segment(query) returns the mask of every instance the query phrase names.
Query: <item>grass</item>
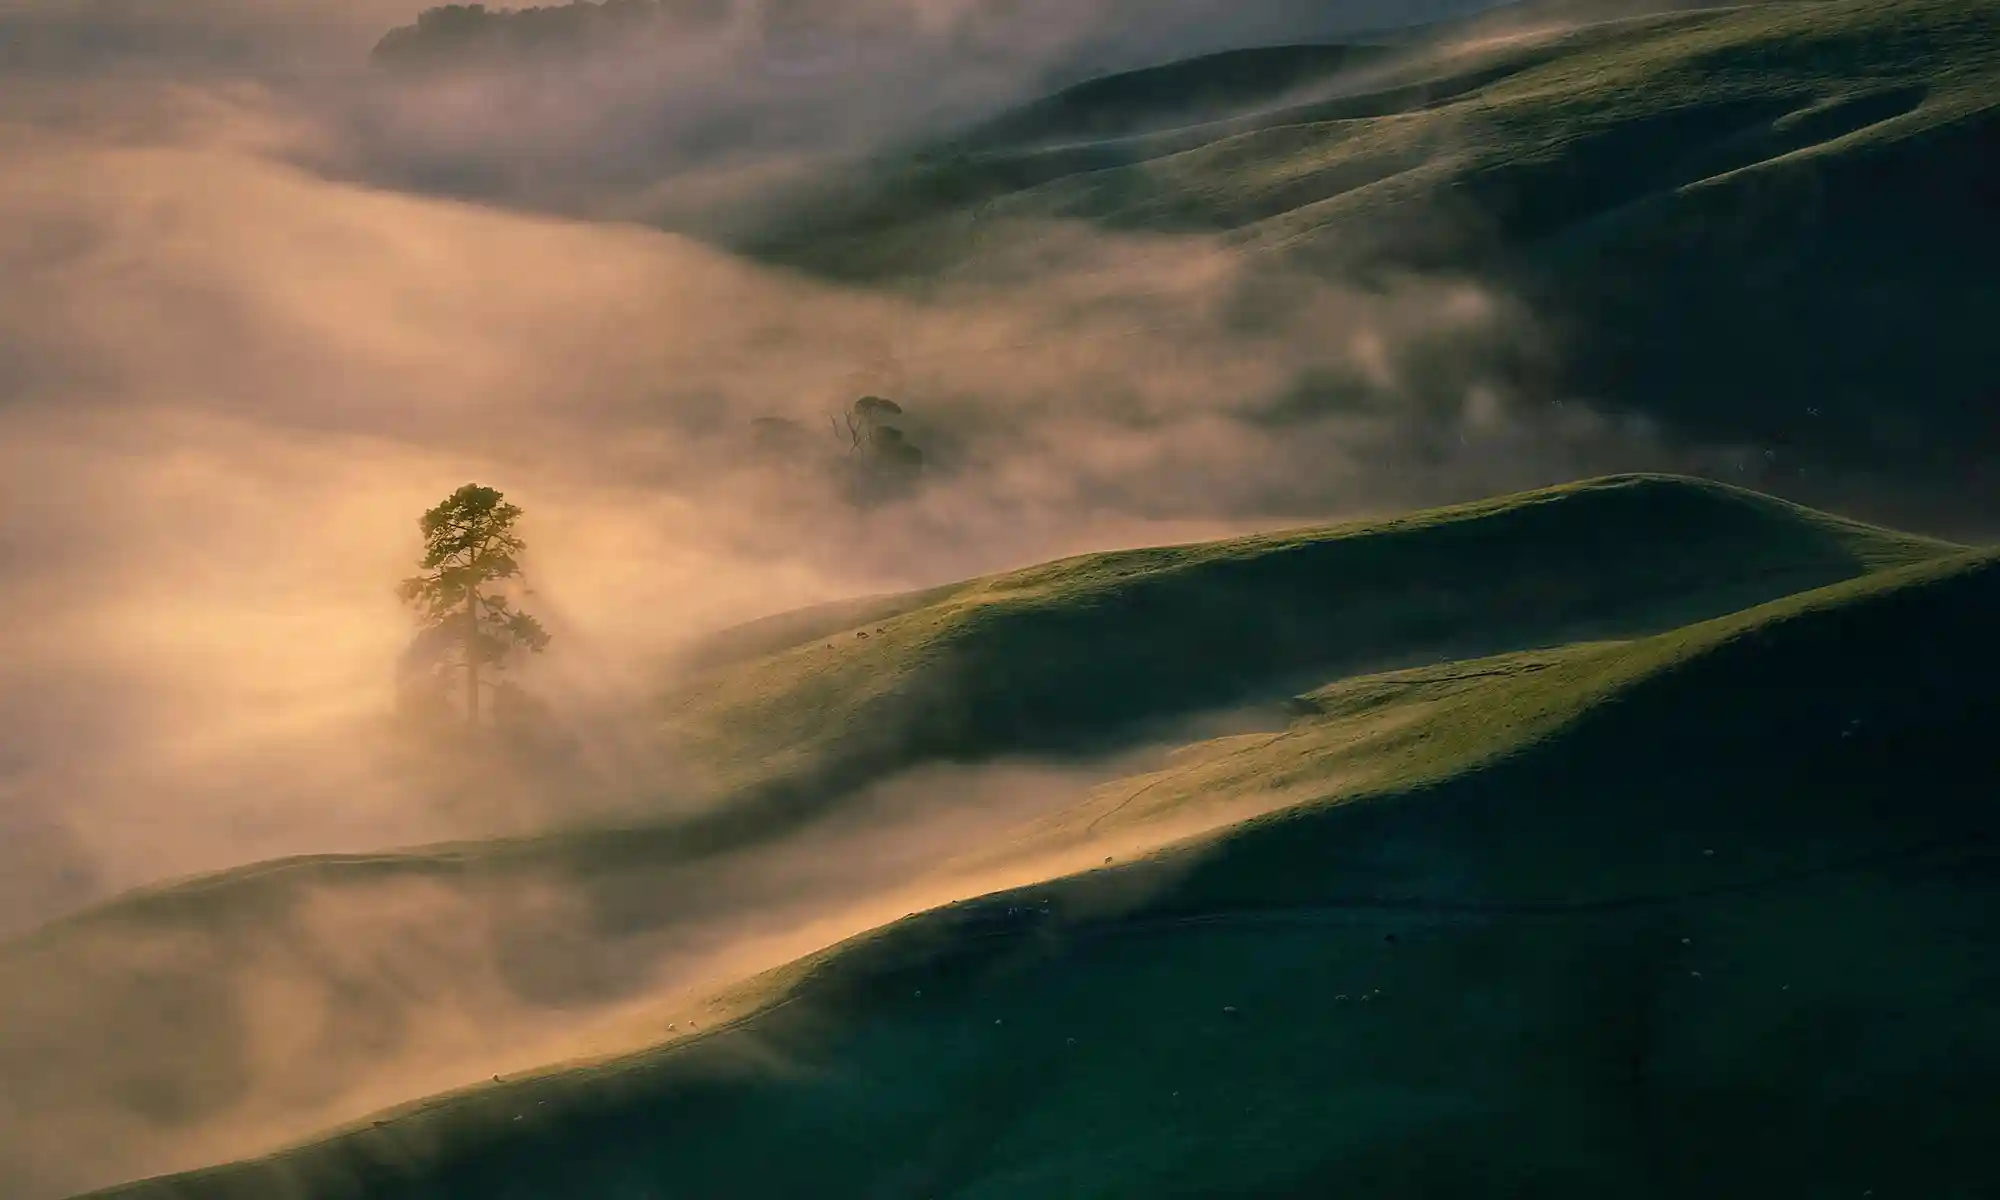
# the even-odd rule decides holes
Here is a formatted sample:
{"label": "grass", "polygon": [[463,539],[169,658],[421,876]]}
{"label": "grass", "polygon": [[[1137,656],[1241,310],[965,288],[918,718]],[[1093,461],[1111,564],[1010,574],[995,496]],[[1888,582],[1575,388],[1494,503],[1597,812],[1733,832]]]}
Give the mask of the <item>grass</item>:
{"label": "grass", "polygon": [[[1201,742],[966,861],[1114,847],[1110,864],[903,920],[738,985],[700,1009],[705,1029],[642,1054],[426,1099],[281,1154],[105,1193],[128,1197],[912,1196],[1987,1196],[2000,1187],[1985,1141],[2000,1123],[1993,794],[2000,559],[1697,481],[1623,476],[1386,521],[1074,559],[943,588],[786,615],[715,639],[662,714],[719,807],[695,822],[249,868],[134,894],[0,948],[0,1106],[24,1121],[115,1096],[135,1128],[187,1129],[238,1099],[249,1057],[236,972],[294,958],[333,1016],[311,1031],[331,1088],[351,1055],[420,1035],[396,1023],[401,963],[317,962],[298,932],[318,901],[439,883],[488,903],[508,988],[554,1012],[622,992],[621,964],[569,955],[526,884],[571,886],[587,934],[711,919],[732,901],[700,874],[879,779],[927,762],[1098,753],[1165,736],[1199,713],[1299,694],[1285,728]],[[819,273],[883,281],[952,264],[968,230],[1076,219],[1114,230],[1202,232],[1355,277],[1416,267],[1477,275],[1526,296],[1565,343],[1549,387],[1662,417],[1674,432],[1774,446],[1787,466],[1896,463],[1944,489],[1990,471],[1997,246],[1984,229],[2000,189],[2000,5],[1990,0],[1806,0],[1593,24],[1451,56],[1434,41],[1391,57],[1283,50],[1094,83],[893,163],[750,248]],[[425,926],[398,953],[447,958],[450,942]],[[81,1175],[118,1148],[72,1135]]]}
{"label": "grass", "polygon": [[[2000,189],[2000,0],[1809,0],[1581,23],[1523,4],[1515,29],[1549,26],[1546,37],[1493,38],[1494,22],[1442,26],[1397,53],[1324,79],[1320,96],[1279,97],[1254,113],[1231,101],[1189,111],[1207,63],[1225,94],[1235,59],[1197,60],[1170,69],[1185,86],[1163,97],[1151,72],[1104,79],[909,154],[872,163],[842,190],[813,196],[744,246],[764,257],[838,277],[881,281],[931,273],[1057,220],[1123,231],[1206,233],[1363,282],[1412,269],[1474,276],[1529,302],[1555,343],[1545,362],[1513,365],[1525,387],[1655,416],[1678,436],[1772,450],[1775,485],[1805,489],[1836,470],[1872,471],[1944,493],[1992,483],[1984,448],[1994,444],[2000,383],[1984,344],[2000,315],[2000,242],[1986,232]],[[1117,134],[1086,141],[1095,113]]]}
{"label": "grass", "polygon": [[[1968,552],[1887,570],[1646,637],[1342,680],[1305,696],[1291,738],[1269,743],[1161,809],[1293,775],[1282,808],[1140,859],[908,918],[745,986],[752,1011],[725,1027],[633,1059],[476,1090],[265,1160],[105,1193],[123,1197],[856,1196],[1258,1196],[1504,1194],[1551,1196],[1983,1196],[2000,1181],[1983,1146],[2000,1109],[2000,1020],[1985,1000],[2000,977],[1987,948],[1998,933],[1992,782],[2000,554]],[[1401,712],[1399,732],[1344,765],[1347,723]]]}
{"label": "grass", "polygon": [[[115,1165],[34,1157],[38,1138],[82,1137],[64,1122],[113,1120],[116,1155],[177,1155],[175,1132],[238,1119],[270,1054],[255,999],[281,987],[306,1016],[288,1037],[324,1063],[292,1104],[333,1103],[419,1043],[485,1021],[568,1022],[540,1061],[652,1043],[666,1022],[613,1029],[602,1021],[637,1002],[743,911],[811,918],[812,863],[758,873],[754,853],[821,817],[845,814],[864,784],[939,762],[1117,754],[1137,743],[1184,740],[1187,721],[1219,707],[1264,706],[1305,691],[1290,729],[1188,747],[1157,772],[1108,784],[1077,808],[939,867],[937,895],[964,895],[971,871],[1024,878],[1227,828],[1303,805],[1454,777],[1536,731],[1557,729],[1589,689],[1566,684],[1534,709],[1535,687],[1632,661],[1649,636],[1812,588],[1955,561],[1963,547],[1871,527],[1722,485],[1658,476],[1620,476],[1378,521],[1185,546],[1091,555],[912,594],[793,613],[718,637],[702,673],[666,701],[667,731],[709,774],[713,807],[694,817],[485,843],[266,863],[130,894],[0,948],[0,1066],[22,1110],[15,1136],[0,1130],[0,1176],[103,1179]],[[759,1007],[755,988],[700,1019]],[[425,1003],[441,974],[453,980],[444,1009]],[[433,1035],[421,1021],[435,1011],[457,1014]],[[1329,867],[1292,864],[1309,881]]]}
{"label": "grass", "polygon": [[1222,707],[1271,701],[1337,673],[1664,629],[1879,568],[1948,553],[1949,544],[1892,534],[1717,484],[1660,476],[1617,476],[1376,522],[1286,532],[1200,545],[1090,555],[910,596],[876,600],[868,613],[836,608],[723,639],[724,647],[756,649],[697,679],[671,701],[670,722],[688,759],[708,767],[713,791],[731,794],[801,779],[842,789],[922,761],[1087,751],[1156,732],[1160,724]]}
{"label": "grass", "polygon": [[1346,70],[1383,60],[1389,55],[1385,46],[1301,45],[1239,49],[1081,82],[1001,116],[963,135],[963,144],[1003,149],[1024,144],[1061,143],[1129,136],[1194,121],[1207,123],[1222,115],[1269,105]]}
{"label": "grass", "polygon": [[[100,923],[208,922],[232,911],[251,924],[282,915],[302,892],[343,880],[461,879],[533,868],[583,877],[623,865],[646,871],[763,838],[859,785],[927,762],[1113,750],[1221,706],[1269,704],[1327,678],[1411,661],[1438,662],[1448,676],[1462,657],[1498,653],[1521,665],[1564,659],[1579,641],[1655,633],[1817,587],[1964,553],[1964,546],[1867,525],[1721,484],[1668,476],[1612,476],[1386,519],[1189,545],[1092,554],[915,593],[820,606],[721,632],[694,655],[705,667],[666,698],[667,731],[708,774],[720,809],[705,819],[389,853],[285,859],[143,890],[42,930],[24,946]],[[1309,693],[1310,702],[1330,704],[1343,686],[1384,687],[1393,675]]]}

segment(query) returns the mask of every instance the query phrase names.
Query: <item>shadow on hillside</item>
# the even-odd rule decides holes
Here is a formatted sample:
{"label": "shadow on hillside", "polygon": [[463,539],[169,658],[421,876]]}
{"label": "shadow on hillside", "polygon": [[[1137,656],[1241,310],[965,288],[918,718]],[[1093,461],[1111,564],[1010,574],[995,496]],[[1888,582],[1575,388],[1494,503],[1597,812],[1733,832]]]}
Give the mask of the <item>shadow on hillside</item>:
{"label": "shadow on hillside", "polygon": [[1549,1197],[1827,1195],[1900,1186],[1928,1195],[1980,1194],[1995,1176],[1987,1145],[2000,1045],[1985,957],[1997,917],[1990,742],[2000,657],[1987,633],[2000,575],[1991,557],[1909,573],[1899,584],[1709,632],[1544,743],[1439,784],[1257,823],[1177,858],[1054,881],[896,926],[842,949],[744,1024],[604,1072],[522,1081],[284,1156],[129,1196],[250,1198],[280,1181],[303,1196],[485,1196],[511,1188],[781,1196],[914,1196],[1050,1179],[1073,1191],[1305,1198],[1359,1182],[1388,1197],[1529,1190]]}

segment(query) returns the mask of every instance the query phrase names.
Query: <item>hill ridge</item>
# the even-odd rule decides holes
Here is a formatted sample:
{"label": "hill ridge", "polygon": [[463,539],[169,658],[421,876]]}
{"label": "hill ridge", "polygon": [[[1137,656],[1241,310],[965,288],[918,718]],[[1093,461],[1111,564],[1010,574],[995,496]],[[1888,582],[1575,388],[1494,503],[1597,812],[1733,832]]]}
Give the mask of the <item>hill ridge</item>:
{"label": "hill ridge", "polygon": [[[1211,566],[1327,547],[1388,545],[1438,529],[1486,535],[1482,522],[1615,501],[1722,502],[1718,513],[1795,521],[1798,532],[1826,539],[1833,562],[1809,545],[1805,569],[1796,575],[1778,572],[1777,583],[1760,591],[1782,595],[1820,583],[1907,563],[1962,555],[1968,548],[1936,539],[1898,533],[1716,480],[1634,471],[1403,514],[1296,527],[1233,538],[1081,554],[943,586],[803,610],[808,616],[825,611],[838,628],[816,625],[765,654],[765,658],[812,650],[830,636],[850,635],[836,645],[852,646],[857,624],[873,629],[938,605],[965,604],[1034,613],[1049,596],[1068,601],[1063,585],[1073,584],[1088,603],[1149,582],[1195,577]],[[667,820],[471,842],[450,842],[375,852],[294,856],[140,887],[24,935],[24,942],[115,910],[153,909],[197,902],[214,889],[257,888],[331,870],[408,872],[440,876],[479,871],[495,860],[534,855],[547,848],[621,841],[641,845],[681,839],[697,854],[707,844],[699,821]],[[747,661],[740,655],[705,665],[703,675],[723,674]],[[1330,676],[1308,667],[1286,673],[1313,687]],[[1726,537],[1718,546],[1725,553],[1767,549],[1753,541],[1734,548]],[[754,790],[735,800],[756,813],[760,802]],[[776,792],[777,813],[791,805],[792,792]],[[724,641],[761,621],[716,634]],[[1752,590],[1746,597],[1759,602],[1773,597]],[[784,621],[800,614],[778,614],[762,621]],[[870,658],[856,664],[871,673]]]}
{"label": "hill ridge", "polygon": [[[1452,657],[1588,636],[1584,628],[1664,628],[1890,565],[1956,552],[1955,544],[1896,534],[1719,483],[1635,473],[1382,519],[1294,529],[1212,542],[1081,555],[879,603],[864,627],[807,625],[689,683],[670,719],[695,752],[723,765],[715,779],[756,784],[793,770],[858,780],[908,757],[1063,751],[1124,726],[1285,693],[1289,687],[1413,654]],[[756,748],[737,751],[751,773],[728,768],[724,745],[752,730]]]}
{"label": "hill ridge", "polygon": [[[539,1178],[557,1160],[596,1172],[652,1161],[630,1149],[640,1129],[670,1141],[679,1178],[706,1179],[727,1160],[698,1150],[701,1138],[751,1138],[729,1112],[789,1113],[787,1095],[850,1095],[851,1118],[793,1116],[829,1195],[861,1194],[883,1166],[841,1142],[860,1123],[889,1117],[841,1082],[859,1076],[913,1086],[930,1071],[985,1088],[1018,1076],[952,1066],[968,1038],[1003,1062],[1041,1043],[1115,1045],[1102,1017],[1062,999],[1055,980],[1102,978],[1136,1022],[1165,1010],[1189,1038],[1229,1056],[1184,1079],[1229,1094],[1276,1096],[1256,1038],[1321,1038],[1306,1015],[1354,967],[1385,977],[1387,996],[1361,987],[1352,998],[1398,1005],[1410,1024],[1363,1026],[1408,1052],[1447,1013],[1481,1021],[1450,989],[1433,994],[1391,960],[1413,959],[1480,994],[1498,947],[1534,962],[1529,946],[1576,945],[1544,969],[1565,990],[1548,1028],[1571,1028],[1580,1062],[1607,1053],[1592,1022],[1591,970],[1622,961],[1659,1004],[1699,986],[1752,1014],[1799,986],[1802,999],[1777,1011],[1827,1031],[1839,1004],[1961,1004],[1978,991],[1975,976],[1937,974],[1959,944],[1901,923],[1901,954],[1933,971],[1925,993],[1878,991],[1844,974],[1853,935],[1807,944],[1773,921],[1802,905],[1918,915],[1994,902],[1984,868],[2000,812],[1945,791],[1916,804],[1880,793],[1878,773],[1900,756],[1946,749],[1968,763],[1966,735],[2000,710],[1984,681],[2000,646],[1959,644],[2000,596],[2000,553],[1986,549],[1830,586],[1681,630],[1578,655],[1573,717],[1533,750],[1357,801],[1299,805],[1149,857],[955,904],[862,934],[764,977],[764,1005],[727,1027],[623,1060],[457,1096],[364,1130],[263,1161],[102,1194],[133,1197],[238,1197],[281,1177],[309,1196],[399,1196],[441,1185],[463,1189],[508,1170]],[[1895,1146],[1917,1128],[1943,1138],[1939,1157],[1908,1161],[1905,1170],[1942,1187],[1967,1163],[1973,1124],[1939,1124],[1936,1106],[1892,1117],[1917,1094],[1899,1086],[1869,1111]],[[1064,1178],[1131,1179],[1071,1136],[1021,1143],[1006,1135],[1002,1158],[982,1157],[979,1178],[1003,1179],[1033,1154],[1058,1154]],[[1156,986],[1135,1011],[1129,1001],[1146,965],[1176,946],[1232,962],[1177,979],[1200,1000],[1192,1011]],[[1693,1148],[1672,1159],[1684,1182],[1745,1170],[1762,1186],[1798,1165],[1790,1158],[1745,1158]],[[1031,1056],[1016,1101],[1093,1114],[1096,1102]],[[1304,954],[1334,955],[1336,970],[1287,1002],[1279,974],[1253,985],[1246,956],[1286,948],[1290,990],[1303,986]],[[1795,1087],[1823,1088],[1809,1065],[1781,1058],[1748,1016],[1721,1028]],[[1201,913],[1307,910],[1330,902],[1355,909],[1309,921],[1244,919],[1217,941]],[[1154,1073],[1098,1049],[1093,1068],[1117,1105]],[[1590,784],[1614,757],[1637,754],[1630,780],[1645,802],[1591,795]],[[1623,1153],[1560,1195],[1601,1194],[1606,1180],[1661,1168]],[[1406,910],[1422,893],[1392,886],[1477,862],[1478,873]],[[923,1070],[870,1049],[893,1027],[929,1049]],[[1561,929],[1474,918],[1496,906],[1576,916]],[[1761,1135],[1821,1144],[1821,1118],[1788,1115]],[[1120,949],[1089,931],[1148,921],[1144,948]],[[766,1195],[788,1168],[737,1163],[740,1184]],[[1617,1082],[1563,1075],[1579,1104],[1602,1104]],[[1860,654],[1889,671],[1883,679],[1840,673],[1835,650]],[[1993,1072],[2000,1042],[1979,1042],[1981,1058],[1954,1057],[1951,1069]],[[1657,768],[1676,759],[1703,767],[1685,794]],[[1358,1151],[1341,1142],[1279,1156],[1351,1160]],[[1317,1127],[1308,1110],[1282,1107],[1269,1118],[1292,1128]],[[526,1133],[511,1133],[511,1113],[557,1106]],[[1836,739],[1854,703],[1869,705],[1864,732]],[[1223,1107],[1204,1117],[1246,1137],[1243,1113]],[[1116,1127],[1121,1146],[1154,1145],[1140,1125]],[[1564,771],[1572,784],[1553,806],[1535,799]],[[770,1056],[812,1067],[769,1074],[753,1065]],[[1852,1147],[1874,1172],[1906,1160]],[[1798,735],[1820,724],[1838,762]],[[1673,911],[1615,901],[1667,894]],[[1144,1042],[1179,1062],[1181,1054],[1156,1031]],[[1540,1149],[1506,1171],[1547,1168]],[[1688,1136],[1721,1119],[1696,1108]],[[1744,1072],[1733,1052],[1705,1071]],[[1557,1103],[1528,1088],[1513,1103]],[[1359,1077],[1328,1084],[1334,1094],[1365,1085]],[[1667,735],[1661,746],[1634,739],[1648,729]],[[1910,891],[1935,876],[1940,895]],[[1591,691],[1594,670],[1614,686]],[[1742,779],[1712,770],[1734,761]]]}

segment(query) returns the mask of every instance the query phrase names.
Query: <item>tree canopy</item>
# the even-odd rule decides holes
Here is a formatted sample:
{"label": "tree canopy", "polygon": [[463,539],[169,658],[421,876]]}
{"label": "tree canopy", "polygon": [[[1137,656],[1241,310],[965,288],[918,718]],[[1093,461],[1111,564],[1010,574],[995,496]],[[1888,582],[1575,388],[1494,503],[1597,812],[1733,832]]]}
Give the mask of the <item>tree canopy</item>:
{"label": "tree canopy", "polygon": [[523,511],[494,489],[467,483],[419,519],[425,550],[418,574],[401,581],[399,595],[417,609],[422,627],[411,651],[436,662],[440,671],[461,673],[463,681],[467,724],[478,724],[482,667],[502,671],[516,651],[542,652],[551,638],[536,618],[514,607],[506,593],[488,586],[520,577],[519,557],[526,548],[515,527]]}

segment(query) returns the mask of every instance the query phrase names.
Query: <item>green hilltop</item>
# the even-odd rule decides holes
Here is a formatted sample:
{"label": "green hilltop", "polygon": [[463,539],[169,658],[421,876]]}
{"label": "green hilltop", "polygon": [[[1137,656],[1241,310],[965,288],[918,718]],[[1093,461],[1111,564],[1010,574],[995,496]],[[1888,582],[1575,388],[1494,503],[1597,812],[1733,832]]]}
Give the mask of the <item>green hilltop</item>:
{"label": "green hilltop", "polygon": [[737,792],[787,781],[848,786],[926,759],[1086,751],[1207,710],[1271,700],[1338,673],[1668,628],[1883,567],[1938,555],[1948,544],[1877,529],[1720,484],[1668,476],[1614,476],[1400,517],[1183,546],[1093,554],[940,589],[803,614],[722,635],[726,664],[696,677],[669,702],[669,725],[692,760],[712,765],[715,790]]}
{"label": "green hilltop", "polygon": [[275,1157],[104,1193],[151,1198],[620,1195],[895,1197],[1532,1194],[1550,1196],[1980,1195],[2000,1181],[1984,1146],[2000,1108],[2000,1028],[1989,945],[2000,927],[1991,788],[2000,556],[1965,550],[1914,561],[1656,633],[1346,678],[1305,694],[1287,730],[1198,748],[1161,778],[1115,786],[1025,836],[1029,843],[1098,824],[1167,823],[1192,805],[1262,811],[1143,855],[910,917],[745,985],[733,1021],[635,1057],[445,1096]]}

